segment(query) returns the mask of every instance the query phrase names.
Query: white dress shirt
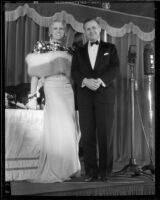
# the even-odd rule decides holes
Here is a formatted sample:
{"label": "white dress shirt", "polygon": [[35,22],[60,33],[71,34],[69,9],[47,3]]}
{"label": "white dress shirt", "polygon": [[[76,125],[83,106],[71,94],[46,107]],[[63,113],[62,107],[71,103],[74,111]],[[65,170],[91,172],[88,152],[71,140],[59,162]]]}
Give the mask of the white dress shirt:
{"label": "white dress shirt", "polygon": [[99,45],[98,43],[98,45],[94,44],[91,46],[91,42],[89,40],[88,45],[88,51],[90,62],[93,70],[94,68],[96,59],[98,51]]}

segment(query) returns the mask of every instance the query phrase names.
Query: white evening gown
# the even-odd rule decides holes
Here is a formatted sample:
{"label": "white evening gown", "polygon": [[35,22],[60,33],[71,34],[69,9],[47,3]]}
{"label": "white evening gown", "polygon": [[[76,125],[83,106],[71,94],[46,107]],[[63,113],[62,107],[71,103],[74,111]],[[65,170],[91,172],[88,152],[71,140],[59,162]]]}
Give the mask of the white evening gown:
{"label": "white evening gown", "polygon": [[78,153],[78,148],[80,136],[78,134],[76,121],[75,117],[74,100],[73,92],[71,84],[69,80],[66,76],[62,75],[54,75],[49,77],[45,78],[44,84],[45,100],[46,102],[44,110],[44,128],[41,147],[39,163],[38,172],[36,176],[32,182],[39,182],[46,183],[61,182],[69,179],[70,176],[73,176],[77,173],[79,173],[81,168]]}

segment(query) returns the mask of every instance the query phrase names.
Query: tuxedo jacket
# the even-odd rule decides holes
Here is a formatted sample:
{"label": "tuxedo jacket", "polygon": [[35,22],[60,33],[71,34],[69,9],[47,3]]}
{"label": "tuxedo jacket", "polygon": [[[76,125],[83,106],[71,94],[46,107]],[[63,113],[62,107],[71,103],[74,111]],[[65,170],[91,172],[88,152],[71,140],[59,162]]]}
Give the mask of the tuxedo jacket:
{"label": "tuxedo jacket", "polygon": [[[119,59],[117,53],[117,51],[115,45],[101,41],[100,42],[95,63],[94,69],[92,69],[92,68],[89,57],[88,50],[88,42],[83,46],[76,50],[75,54],[73,56],[72,61],[71,72],[71,76],[76,85],[76,93],[78,104],[78,106],[83,105],[85,105],[93,103],[93,101],[101,103],[114,103],[115,101],[115,91],[114,80],[118,74],[119,72]],[[101,86],[95,91],[90,90],[86,86],[82,88],[82,82],[84,78],[95,78],[95,79],[99,78],[105,83],[106,87]]]}

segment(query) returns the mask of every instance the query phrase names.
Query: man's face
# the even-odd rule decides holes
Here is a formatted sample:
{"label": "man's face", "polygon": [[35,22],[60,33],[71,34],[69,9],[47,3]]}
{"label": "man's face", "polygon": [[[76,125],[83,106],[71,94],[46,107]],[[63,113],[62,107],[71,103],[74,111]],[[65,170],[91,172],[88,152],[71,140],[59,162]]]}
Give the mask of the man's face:
{"label": "man's face", "polygon": [[99,39],[100,37],[101,28],[100,27],[97,23],[97,22],[93,20],[88,22],[84,25],[84,28],[87,39],[88,37],[88,40],[93,41],[95,41]]}

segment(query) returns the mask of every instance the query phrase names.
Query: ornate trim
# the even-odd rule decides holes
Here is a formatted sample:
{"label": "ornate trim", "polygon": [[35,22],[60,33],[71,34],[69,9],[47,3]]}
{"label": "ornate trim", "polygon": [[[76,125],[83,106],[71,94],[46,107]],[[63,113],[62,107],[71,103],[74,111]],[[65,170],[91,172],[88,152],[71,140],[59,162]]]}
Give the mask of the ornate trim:
{"label": "ornate trim", "polygon": [[[10,21],[14,21],[18,19],[20,17],[22,17],[26,15],[31,18],[34,22],[41,26],[45,27],[49,27],[53,20],[58,19],[62,19],[66,21],[66,23],[71,25],[73,29],[77,32],[83,33],[84,32],[83,27],[83,23],[79,22],[70,14],[63,10],[63,11],[55,13],[53,16],[49,17],[45,17],[40,15],[35,9],[31,8],[30,8],[28,4],[24,4],[24,6],[20,6],[16,8],[18,9],[11,11],[6,11],[5,14],[5,19],[7,22]],[[144,32],[136,25],[131,22],[128,24],[126,24],[120,28],[113,27],[111,26],[104,20],[100,17],[97,17],[97,19],[100,23],[102,29],[106,30],[109,35],[115,37],[122,37],[127,33],[132,33],[137,35],[141,40],[146,41],[150,41],[154,40],[155,36],[155,29],[154,29],[150,32]]]}
{"label": "ornate trim", "polygon": [[102,29],[106,30],[107,34],[108,34],[113,37],[122,37],[127,33],[131,33],[132,31],[132,33],[137,35],[141,40],[146,41],[150,41],[154,40],[155,36],[155,29],[153,29],[153,31],[148,33],[144,32],[136,25],[131,22],[128,24],[126,24],[120,28],[116,28],[111,26],[104,20],[100,17],[95,18],[98,20],[100,24]]}

